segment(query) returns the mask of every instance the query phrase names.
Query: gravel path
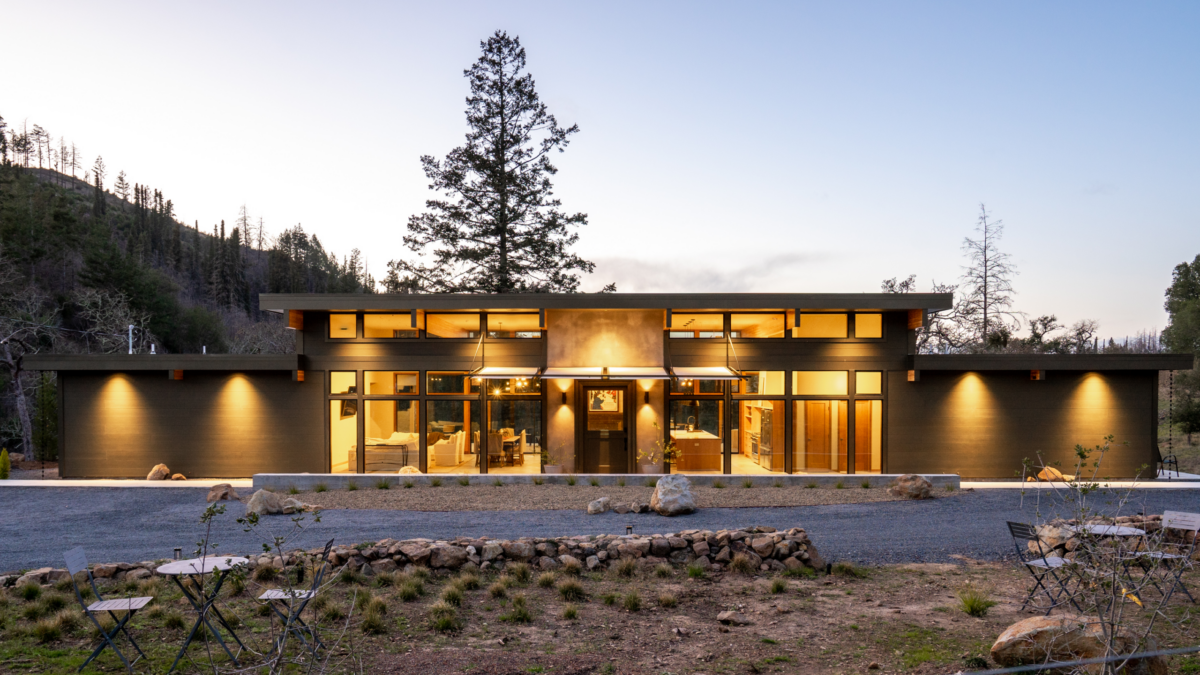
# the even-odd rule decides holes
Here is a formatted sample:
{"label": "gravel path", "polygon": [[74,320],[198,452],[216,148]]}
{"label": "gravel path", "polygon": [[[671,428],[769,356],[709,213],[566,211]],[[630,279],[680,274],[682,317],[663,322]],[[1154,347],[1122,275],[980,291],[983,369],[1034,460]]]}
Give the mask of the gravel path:
{"label": "gravel path", "polygon": [[[420,512],[385,510],[329,510],[295,544],[314,548],[335,535],[341,543],[396,538],[443,538],[460,535],[502,537],[623,533],[628,523],[638,532],[669,532],[693,528],[716,529],[752,525],[803,526],[828,560],[850,559],[863,564],[918,562],[953,562],[949,555],[995,560],[1011,555],[1012,544],[1003,521],[1031,521],[1035,515],[1030,496],[1022,509],[1020,490],[982,490],[924,502],[905,501],[768,508],[713,508],[670,520],[652,514],[588,516],[580,511],[512,511]],[[94,488],[0,488],[0,571],[48,565],[62,567],[62,551],[82,544],[93,562],[137,561],[168,557],[177,545],[189,555],[203,532],[198,521],[207,491],[203,489]],[[1130,512],[1160,513],[1165,509],[1197,511],[1200,497],[1196,490],[1139,490]],[[260,549],[260,540],[233,522],[244,507],[229,502],[229,511],[216,522],[212,540],[219,543],[219,550],[243,553]],[[281,515],[266,520],[280,534],[292,523]]]}

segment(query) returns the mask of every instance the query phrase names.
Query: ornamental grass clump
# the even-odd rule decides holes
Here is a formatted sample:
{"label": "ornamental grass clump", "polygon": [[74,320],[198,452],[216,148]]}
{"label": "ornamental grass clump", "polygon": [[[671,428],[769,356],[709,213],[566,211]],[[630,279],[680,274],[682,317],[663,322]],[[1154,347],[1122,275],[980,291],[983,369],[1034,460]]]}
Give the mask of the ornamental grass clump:
{"label": "ornamental grass clump", "polygon": [[275,580],[279,575],[279,570],[271,564],[264,564],[256,567],[253,574],[253,579],[257,582],[263,583]]}
{"label": "ornamental grass clump", "polygon": [[521,562],[508,565],[506,569],[508,574],[519,583],[524,584],[529,582],[532,577],[531,567],[526,563]]}
{"label": "ornamental grass clump", "polygon": [[56,593],[52,593],[43,597],[42,604],[44,610],[46,614],[52,614],[66,607],[68,599],[64,596]]}
{"label": "ornamental grass clump", "polygon": [[465,477],[460,477],[457,481],[460,486],[469,486],[470,482],[469,478]]}
{"label": "ornamental grass clump", "polygon": [[787,583],[782,579],[778,579],[773,580],[770,586],[770,593],[775,594],[780,594],[786,592],[787,588]]}
{"label": "ornamental grass clump", "polygon": [[443,482],[440,478],[434,477],[429,480],[430,487],[438,487],[442,486]]}
{"label": "ornamental grass clump", "polygon": [[585,599],[586,593],[583,586],[578,580],[572,579],[567,579],[558,585],[558,591],[562,598],[567,601],[581,601]]}
{"label": "ornamental grass clump", "polygon": [[748,478],[745,478],[742,483],[743,488],[749,489],[754,487],[754,483],[752,479]]}
{"label": "ornamental grass clump", "polygon": [[617,575],[624,578],[631,578],[635,576],[637,571],[637,562],[632,558],[623,558],[618,563],[615,568]]}
{"label": "ornamental grass clump", "polygon": [[489,586],[487,590],[489,596],[497,599],[506,597],[509,586],[503,577],[499,580],[498,580]]}
{"label": "ornamental grass clump", "polygon": [[552,587],[556,584],[558,577],[556,573],[552,572],[544,572],[537,577],[537,585],[542,588],[548,588]]}
{"label": "ornamental grass clump", "polygon": [[866,578],[868,575],[865,570],[851,562],[844,561],[833,564],[832,569],[832,573],[837,576],[841,576],[851,578]]}
{"label": "ornamental grass clump", "polygon": [[655,567],[654,571],[654,575],[659,578],[667,578],[673,576],[673,569],[670,564],[662,563]]}
{"label": "ornamental grass clump", "polygon": [[347,491],[355,491],[359,488],[358,487],[355,482],[351,481],[347,483]]}
{"label": "ornamental grass clump", "polygon": [[460,587],[453,585],[448,585],[442,589],[441,598],[442,602],[458,607],[462,605],[464,598],[464,593]]}
{"label": "ornamental grass clump", "polygon": [[589,484],[592,486],[600,486],[600,482],[597,478],[593,477],[589,479]]}
{"label": "ornamental grass clump", "polygon": [[701,579],[705,578],[706,574],[704,567],[696,564],[692,564],[687,567],[688,579]]}
{"label": "ornamental grass clump", "polygon": [[654,478],[647,478],[644,483],[644,487],[653,488],[657,486],[657,480]]}
{"label": "ornamental grass clump", "polygon": [[58,641],[62,635],[62,628],[57,618],[48,618],[38,621],[33,628],[32,633],[39,643],[45,644],[46,643]]}
{"label": "ornamental grass clump", "polygon": [[569,620],[573,621],[578,619],[578,608],[573,604],[566,604],[563,609],[562,618],[565,620]]}
{"label": "ornamental grass clump", "polygon": [[17,588],[17,595],[24,600],[28,602],[37,600],[40,597],[42,590],[40,586],[36,584],[28,582]]}
{"label": "ornamental grass clump", "polygon": [[980,618],[986,616],[990,608],[997,605],[998,601],[992,600],[988,592],[970,584],[966,584],[956,592],[959,608],[970,616]]}
{"label": "ornamental grass clump", "polygon": [[569,475],[566,480],[568,486],[573,486],[577,484],[577,478],[573,475]]}
{"label": "ornamental grass clump", "polygon": [[377,573],[373,580],[374,585],[382,588],[394,586],[396,582],[396,577],[393,573],[382,571]]}
{"label": "ornamental grass clump", "polygon": [[577,560],[569,559],[562,564],[562,571],[565,575],[577,577],[581,576],[583,568],[581,563]]}
{"label": "ornamental grass clump", "polygon": [[752,575],[755,571],[755,566],[748,556],[738,552],[729,563],[729,567],[732,572],[745,575]]}
{"label": "ornamental grass clump", "polygon": [[412,602],[416,600],[424,594],[424,585],[420,580],[414,579],[409,579],[401,584],[398,593],[401,600],[405,602]]}
{"label": "ornamental grass clump", "polygon": [[441,632],[453,632],[459,630],[459,623],[456,608],[444,602],[439,602],[430,606],[427,613],[431,629]]}
{"label": "ornamental grass clump", "polygon": [[479,576],[471,572],[463,572],[455,582],[465,591],[476,590],[480,588],[481,584]]}
{"label": "ornamental grass clump", "polygon": [[313,490],[317,493],[324,493],[329,489],[325,483],[318,483]]}
{"label": "ornamental grass clump", "polygon": [[601,596],[603,604],[607,606],[613,606],[617,603],[620,598],[619,594],[613,593],[607,593]]}
{"label": "ornamental grass clump", "polygon": [[677,604],[677,600],[676,596],[670,593],[664,593],[660,593],[657,599],[659,606],[665,608],[674,608]]}
{"label": "ornamental grass clump", "polygon": [[638,612],[641,608],[641,599],[639,594],[635,591],[631,591],[625,595],[622,604],[624,609],[630,612]]}
{"label": "ornamental grass clump", "polygon": [[163,621],[164,627],[170,630],[182,631],[185,627],[185,620],[182,614],[177,611],[172,611],[165,614]]}
{"label": "ornamental grass clump", "polygon": [[379,635],[387,632],[388,624],[384,617],[384,614],[372,608],[368,608],[368,610],[364,613],[360,628],[365,634]]}
{"label": "ornamental grass clump", "polygon": [[500,620],[515,623],[530,623],[533,617],[524,594],[515,594],[512,599],[510,608],[508,612],[499,616]]}

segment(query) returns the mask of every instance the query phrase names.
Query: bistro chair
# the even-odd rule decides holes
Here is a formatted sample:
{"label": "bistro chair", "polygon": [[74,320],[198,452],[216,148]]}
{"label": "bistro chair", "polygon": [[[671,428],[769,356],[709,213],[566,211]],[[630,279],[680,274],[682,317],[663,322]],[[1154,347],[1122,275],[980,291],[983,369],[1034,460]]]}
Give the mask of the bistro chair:
{"label": "bistro chair", "polygon": [[[1133,553],[1126,561],[1126,572],[1129,572],[1129,561],[1137,564],[1145,574],[1150,575],[1149,581],[1163,596],[1163,605],[1167,603],[1178,587],[1194,604],[1198,604],[1182,580],[1182,575],[1191,565],[1191,558],[1196,548],[1196,541],[1200,536],[1200,514],[1174,511],[1164,511],[1161,531],[1164,541],[1168,530],[1177,530],[1183,533],[1186,545],[1169,545],[1177,552],[1169,553],[1162,551],[1141,551]],[[1152,575],[1156,563],[1162,571],[1162,581],[1170,587],[1164,592]]]}
{"label": "bistro chair", "polygon": [[[324,646],[317,634],[315,629],[304,622],[301,616],[307,605],[317,594],[329,567],[329,557],[334,539],[330,539],[325,546],[322,555],[322,564],[313,576],[312,584],[309,590],[292,590],[270,589],[259,596],[258,600],[265,600],[272,611],[282,622],[283,630],[273,648],[277,651],[281,651],[285,640],[288,634],[293,634],[315,655],[316,651]],[[311,638],[311,644],[306,637]]]}
{"label": "bistro chair", "polygon": [[[1066,595],[1072,604],[1079,608],[1070,594],[1064,581],[1054,572],[1069,563],[1064,558],[1052,555],[1053,550],[1046,552],[1034,526],[1022,523],[1008,522],[1008,527],[1013,538],[1018,558],[1034,579],[1035,583],[1020,610],[1024,610],[1039,594],[1044,594],[1050,602],[1046,612],[1047,617],[1054,608],[1061,605],[1060,598]],[[1059,588],[1058,592],[1052,592],[1044,582],[1047,578]],[[1038,553],[1036,557],[1029,549],[1028,542],[1036,542]]]}
{"label": "bistro chair", "polygon": [[[137,597],[105,600],[96,586],[83,548],[78,547],[65,552],[64,558],[78,600],[85,613],[95,626],[100,636],[100,643],[76,672],[80,672],[101,653],[106,646],[112,649],[124,664],[128,671],[132,673],[132,664],[146,656],[126,628],[126,624],[131,620],[135,613],[152,601],[154,597]],[[90,587],[98,600],[88,605],[83,599],[76,577],[79,572],[86,572]],[[114,641],[118,633],[124,634],[139,656],[130,663],[119,649]],[[101,612],[107,612],[115,623],[111,631],[104,628],[95,616]],[[124,616],[118,619],[117,612],[124,612]]]}

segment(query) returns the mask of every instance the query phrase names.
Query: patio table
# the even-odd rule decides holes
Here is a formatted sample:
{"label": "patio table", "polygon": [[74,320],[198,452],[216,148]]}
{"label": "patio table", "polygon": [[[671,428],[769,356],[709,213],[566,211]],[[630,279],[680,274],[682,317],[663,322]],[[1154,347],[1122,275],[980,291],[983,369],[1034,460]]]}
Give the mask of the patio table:
{"label": "patio table", "polygon": [[[180,651],[168,672],[172,672],[194,639],[201,624],[205,625],[234,663],[238,663],[236,655],[232,652],[219,632],[208,619],[210,613],[215,617],[216,621],[239,645],[239,653],[246,648],[215,605],[221,586],[233,567],[249,563],[248,558],[232,556],[206,556],[208,557],[170,562],[157,568],[158,573],[172,578],[198,614],[197,618]],[[210,593],[206,595],[204,591],[204,575],[217,573],[217,580]],[[182,581],[185,576],[193,581],[193,589],[189,589]]]}

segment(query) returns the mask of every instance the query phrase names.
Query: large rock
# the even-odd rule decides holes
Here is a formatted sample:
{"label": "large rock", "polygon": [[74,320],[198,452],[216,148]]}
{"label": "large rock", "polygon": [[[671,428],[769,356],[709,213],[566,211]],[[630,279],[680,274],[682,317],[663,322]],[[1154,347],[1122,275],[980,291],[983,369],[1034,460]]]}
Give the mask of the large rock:
{"label": "large rock", "polygon": [[923,477],[915,474],[904,474],[896,479],[895,483],[889,488],[889,492],[894,495],[910,499],[929,499],[932,495],[932,483]]}
{"label": "large rock", "polygon": [[485,543],[480,552],[480,558],[485,561],[490,561],[500,557],[504,554],[503,548],[498,544],[493,542]]}
{"label": "large rock", "polygon": [[[1000,634],[991,649],[991,658],[1003,667],[1104,657],[1106,650],[1102,627],[1080,616],[1062,615],[1050,617],[1032,617],[1013,624]],[[1160,657],[1130,661],[1121,672],[1129,675],[1167,675],[1167,661]],[[1115,653],[1131,653],[1135,651],[1152,651],[1158,648],[1152,637],[1147,639],[1147,643],[1140,646],[1128,634],[1118,634],[1112,642]],[[1086,667],[1085,672],[1103,672],[1100,665]],[[1067,668],[1043,672],[1050,673],[1077,672]]]}
{"label": "large rock", "polygon": [[413,466],[403,466],[398,472],[398,474],[421,474],[418,468]]}
{"label": "large rock", "polygon": [[587,507],[587,513],[590,515],[602,514],[608,511],[610,507],[610,501],[608,497],[602,497],[589,503]]}
{"label": "large rock", "polygon": [[146,480],[165,480],[169,478],[171,474],[169,468],[164,464],[157,464],[152,469],[147,476]]}
{"label": "large rock", "polygon": [[233,500],[238,501],[242,500],[231,484],[223,483],[212,486],[205,501],[211,503],[222,500]]}
{"label": "large rock", "polygon": [[740,626],[749,625],[751,622],[748,617],[740,612],[734,611],[724,611],[718,614],[717,619],[721,623],[729,625]]}
{"label": "large rock", "polygon": [[294,498],[287,498],[281,502],[281,512],[284,514],[290,514],[309,510],[309,505],[305,504]]}
{"label": "large rock", "polygon": [[9,453],[10,463],[15,465],[19,462],[25,462],[25,455],[22,453]]}
{"label": "large rock", "polygon": [[430,567],[456,569],[464,564],[467,560],[467,552],[462,548],[457,546],[443,545],[438,545],[432,549],[429,563]]}
{"label": "large rock", "polygon": [[690,489],[690,481],[683,475],[668,475],[659,479],[651,499],[650,508],[664,516],[674,516],[692,513],[697,509],[695,499]]}
{"label": "large rock", "polygon": [[280,496],[272,492],[260,489],[252,495],[247,505],[246,510],[247,514],[254,513],[260,516],[281,513],[283,508],[283,501]]}
{"label": "large rock", "polygon": [[1053,481],[1064,482],[1067,480],[1060,471],[1052,467],[1045,467],[1036,476],[1037,480],[1042,481]]}
{"label": "large rock", "polygon": [[185,475],[180,473],[176,473],[171,475],[170,480],[177,481],[186,481],[187,479]]}
{"label": "large rock", "polygon": [[400,549],[404,556],[413,563],[418,565],[427,563],[432,553],[430,547],[422,543],[415,543],[402,545]]}

